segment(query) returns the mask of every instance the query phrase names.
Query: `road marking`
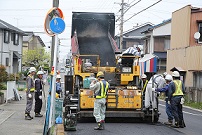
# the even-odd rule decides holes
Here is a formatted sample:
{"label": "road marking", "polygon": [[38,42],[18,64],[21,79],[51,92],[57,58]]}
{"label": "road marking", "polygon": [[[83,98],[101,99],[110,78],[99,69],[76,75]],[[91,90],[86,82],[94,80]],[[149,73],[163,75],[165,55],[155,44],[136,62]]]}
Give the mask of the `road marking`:
{"label": "road marking", "polygon": [[15,112],[16,111],[2,111],[4,112],[0,113],[0,125],[13,115]]}
{"label": "road marking", "polygon": [[[202,118],[202,114],[198,114],[192,113],[185,111],[183,111],[183,113],[188,114],[195,116],[201,116]],[[161,104],[158,105],[165,107],[165,105]]]}

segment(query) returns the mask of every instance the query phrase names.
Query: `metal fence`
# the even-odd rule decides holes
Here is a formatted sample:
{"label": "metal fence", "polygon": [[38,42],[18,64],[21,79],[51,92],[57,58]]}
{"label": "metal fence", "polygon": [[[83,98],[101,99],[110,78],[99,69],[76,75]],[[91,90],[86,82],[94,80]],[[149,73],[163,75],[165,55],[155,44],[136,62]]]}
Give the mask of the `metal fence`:
{"label": "metal fence", "polygon": [[195,102],[202,103],[202,88],[188,87],[186,89],[186,96],[188,104],[190,102]]}

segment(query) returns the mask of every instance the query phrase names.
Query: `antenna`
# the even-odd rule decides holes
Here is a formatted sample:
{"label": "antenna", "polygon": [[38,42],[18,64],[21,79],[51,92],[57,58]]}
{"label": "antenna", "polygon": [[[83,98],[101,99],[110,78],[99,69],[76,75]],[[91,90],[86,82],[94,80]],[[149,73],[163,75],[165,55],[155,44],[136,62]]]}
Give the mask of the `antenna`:
{"label": "antenna", "polygon": [[194,37],[197,41],[200,37],[202,35],[198,32],[197,31],[194,35]]}

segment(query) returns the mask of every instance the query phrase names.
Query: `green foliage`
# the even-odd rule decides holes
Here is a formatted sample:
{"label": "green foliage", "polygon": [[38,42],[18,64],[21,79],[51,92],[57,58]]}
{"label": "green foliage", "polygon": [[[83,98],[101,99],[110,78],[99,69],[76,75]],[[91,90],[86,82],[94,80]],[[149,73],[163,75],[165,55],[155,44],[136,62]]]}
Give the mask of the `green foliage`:
{"label": "green foliage", "polygon": [[18,81],[20,79],[20,75],[18,74],[10,74],[9,73],[8,78],[7,80],[10,81]]}
{"label": "green foliage", "polygon": [[202,103],[188,102],[190,103],[186,102],[185,103],[184,105],[187,106],[198,109],[202,109]]}
{"label": "green foliage", "polygon": [[24,88],[18,88],[18,91],[24,91]]}
{"label": "green foliage", "polygon": [[7,88],[6,84],[2,83],[0,83],[0,90],[6,90]]}
{"label": "green foliage", "polygon": [[44,48],[39,48],[41,49],[27,50],[23,52],[23,56],[22,59],[24,64],[25,62],[25,66],[33,66],[37,67],[42,66],[45,64],[50,63],[50,59],[51,59],[50,53],[46,52]]}
{"label": "green foliage", "polygon": [[1,77],[0,82],[6,82],[7,80],[8,72],[7,74],[5,66],[1,65],[0,66],[0,75]]}
{"label": "green foliage", "polygon": [[0,91],[0,96],[4,94],[4,93]]}

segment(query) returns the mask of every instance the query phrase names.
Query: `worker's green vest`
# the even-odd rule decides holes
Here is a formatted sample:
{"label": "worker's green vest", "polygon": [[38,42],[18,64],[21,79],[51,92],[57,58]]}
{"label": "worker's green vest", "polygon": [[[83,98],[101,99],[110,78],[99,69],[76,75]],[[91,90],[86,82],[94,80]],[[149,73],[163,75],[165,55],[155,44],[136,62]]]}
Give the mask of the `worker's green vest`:
{"label": "worker's green vest", "polygon": [[147,79],[143,87],[142,91],[144,92],[148,83],[148,81]]}
{"label": "worker's green vest", "polygon": [[174,91],[173,96],[183,96],[184,95],[182,89],[182,81],[180,80],[175,80],[173,81],[175,85],[175,93]]}
{"label": "worker's green vest", "polygon": [[109,87],[109,83],[105,81],[100,81],[100,89],[97,95],[96,94],[96,99],[106,98],[107,96],[107,92]]}
{"label": "worker's green vest", "polygon": [[[32,79],[32,85],[34,85],[30,88],[30,92],[34,92],[35,90],[34,82],[31,75],[27,75]],[[25,89],[27,92],[28,88],[27,90],[28,86],[27,85],[27,88]]]}

